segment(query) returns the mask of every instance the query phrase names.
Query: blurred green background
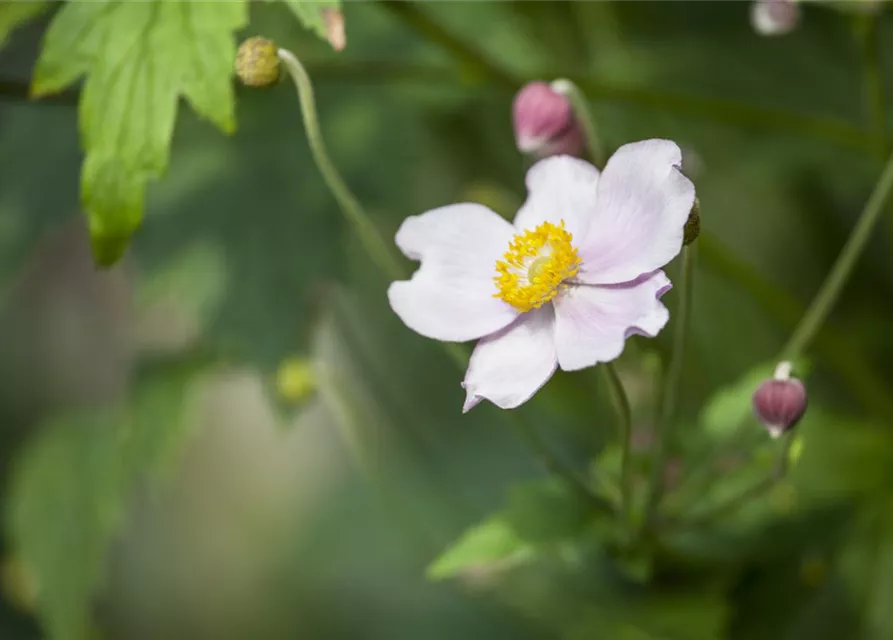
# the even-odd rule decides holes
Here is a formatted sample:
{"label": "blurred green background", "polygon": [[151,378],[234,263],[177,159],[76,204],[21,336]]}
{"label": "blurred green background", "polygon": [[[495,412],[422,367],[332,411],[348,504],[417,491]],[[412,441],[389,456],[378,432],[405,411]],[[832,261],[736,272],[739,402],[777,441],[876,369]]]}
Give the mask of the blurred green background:
{"label": "blurred green background", "polygon": [[[893,333],[892,225],[884,220],[831,320],[810,352],[810,412],[803,421],[803,458],[769,514],[684,540],[685,570],[658,571],[646,585],[630,579],[588,542],[559,548],[560,561],[504,576],[496,567],[458,581],[429,582],[424,568],[468,527],[505,504],[511,485],[543,477],[514,424],[489,404],[462,416],[461,373],[437,345],[407,330],[387,308],[386,287],[349,231],[310,157],[292,87],[286,82],[265,91],[237,90],[238,131],[228,138],[181,106],[168,172],[149,189],[146,218],[124,262],[110,271],[95,271],[78,203],[79,150],[75,94],[29,102],[26,88],[48,15],[14,33],[0,56],[0,505],[6,525],[0,639],[77,638],[84,627],[105,638],[522,639],[893,638]],[[527,161],[513,148],[511,98],[525,80],[573,77],[589,97],[606,147],[655,136],[678,141],[701,200],[702,220],[693,329],[684,378],[682,438],[697,442],[702,409],[714,394],[774,357],[821,282],[879,174],[890,140],[865,98],[873,64],[890,87],[893,20],[808,3],[798,29],[782,38],[754,34],[747,2],[348,2],[343,6],[349,46],[339,54],[304,30],[279,4],[254,3],[245,37],[261,34],[296,52],[315,81],[322,125],[332,157],[388,238],[406,216],[448,203],[474,199],[510,216],[521,202]],[[582,470],[614,434],[612,413],[593,371],[556,376],[521,412],[565,459]],[[633,340],[620,362],[644,430],[655,378],[670,344],[667,333],[654,341]],[[315,391],[288,396],[276,382],[283,363],[309,368]],[[729,392],[736,411],[747,407],[751,386]],[[29,567],[12,540],[28,542]],[[878,50],[864,45],[866,33],[877,34]]]}

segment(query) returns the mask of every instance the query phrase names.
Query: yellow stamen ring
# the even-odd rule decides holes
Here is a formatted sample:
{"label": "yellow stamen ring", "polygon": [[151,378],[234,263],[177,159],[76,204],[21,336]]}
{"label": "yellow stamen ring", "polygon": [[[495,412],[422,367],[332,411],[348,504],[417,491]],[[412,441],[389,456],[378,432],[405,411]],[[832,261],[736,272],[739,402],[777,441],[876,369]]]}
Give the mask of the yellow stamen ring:
{"label": "yellow stamen ring", "polygon": [[494,281],[498,290],[494,297],[500,298],[520,311],[525,312],[540,307],[555,297],[566,281],[578,273],[580,261],[577,251],[572,244],[572,234],[565,230],[563,220],[557,226],[546,221],[532,230],[527,230],[514,236],[503,259],[496,262],[496,274]]}

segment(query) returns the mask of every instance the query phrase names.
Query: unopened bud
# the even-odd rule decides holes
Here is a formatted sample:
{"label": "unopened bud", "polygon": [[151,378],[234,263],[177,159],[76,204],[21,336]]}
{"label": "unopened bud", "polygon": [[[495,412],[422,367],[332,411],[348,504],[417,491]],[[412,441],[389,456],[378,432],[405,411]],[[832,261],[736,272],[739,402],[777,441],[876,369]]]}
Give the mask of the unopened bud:
{"label": "unopened bud", "polygon": [[807,406],[807,393],[804,384],[799,379],[790,377],[791,367],[790,362],[781,362],[776,369],[774,378],[762,382],[753,395],[753,407],[756,416],[767,429],[772,437],[776,438],[794,427],[805,413]]}
{"label": "unopened bud", "polygon": [[539,157],[563,154],[579,156],[583,149],[583,138],[580,126],[575,117],[569,99],[553,87],[543,82],[533,82],[524,86],[515,97],[513,107],[513,120],[516,143],[519,151]]}
{"label": "unopened bud", "polygon": [[278,48],[274,42],[260,37],[253,37],[244,41],[238,49],[235,66],[236,74],[243,84],[253,87],[265,87],[274,83],[280,78],[280,62],[277,54]]}
{"label": "unopened bud", "polygon": [[771,36],[784,35],[792,31],[798,25],[800,14],[800,8],[796,0],[758,0],[751,5],[751,22],[753,27],[760,35]]}
{"label": "unopened bud", "polygon": [[700,233],[700,211],[699,200],[695,198],[691,211],[684,227],[684,237],[683,241],[684,245],[689,245],[697,239]]}

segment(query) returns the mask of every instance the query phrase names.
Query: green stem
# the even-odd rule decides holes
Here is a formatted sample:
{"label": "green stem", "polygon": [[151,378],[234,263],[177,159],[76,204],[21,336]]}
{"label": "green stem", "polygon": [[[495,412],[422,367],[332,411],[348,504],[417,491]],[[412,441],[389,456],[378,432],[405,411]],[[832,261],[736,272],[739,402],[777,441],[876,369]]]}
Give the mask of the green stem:
{"label": "green stem", "polygon": [[671,358],[663,390],[658,402],[658,418],[656,428],[657,446],[652,468],[644,521],[646,525],[653,521],[656,510],[665,492],[664,472],[674,432],[676,407],[680,390],[691,308],[693,298],[695,250],[693,244],[683,248],[681,282],[679,287],[680,295],[675,319],[676,325],[674,334]]}
{"label": "green stem", "polygon": [[[778,361],[795,361],[808,346],[826,320],[870,238],[893,188],[893,154],[891,154],[877,183],[847,241],[827,277],[779,356]],[[776,483],[786,473],[788,452],[793,438],[788,435],[779,467],[767,478],[747,491],[718,507],[724,514],[728,508],[736,508]],[[710,513],[710,519],[716,514]]]}
{"label": "green stem", "polygon": [[782,350],[779,360],[796,360],[807,347],[827,318],[867,244],[879,219],[893,187],[893,154],[887,161],[883,171],[854,228],[827,277],[788,342]]}
{"label": "green stem", "polygon": [[613,363],[605,363],[601,367],[605,375],[618,416],[619,422],[619,438],[621,445],[620,485],[621,503],[621,512],[626,523],[630,523],[632,510],[632,481],[630,469],[630,456],[632,436],[632,414],[629,400],[619,376]]}
{"label": "green stem", "polygon": [[312,84],[308,74],[297,58],[289,50],[279,49],[278,56],[296,86],[309,145],[314,159],[326,183],[373,262],[389,277],[397,279],[404,277],[404,270],[384,240],[372,221],[355,198],[342,178],[327,153],[319,125]]}
{"label": "green stem", "polygon": [[560,79],[552,82],[552,88],[557,92],[566,96],[570,102],[575,116],[582,128],[590,161],[599,168],[603,167],[606,160],[603,148],[597,130],[594,119],[585,96],[576,84],[566,79]]}

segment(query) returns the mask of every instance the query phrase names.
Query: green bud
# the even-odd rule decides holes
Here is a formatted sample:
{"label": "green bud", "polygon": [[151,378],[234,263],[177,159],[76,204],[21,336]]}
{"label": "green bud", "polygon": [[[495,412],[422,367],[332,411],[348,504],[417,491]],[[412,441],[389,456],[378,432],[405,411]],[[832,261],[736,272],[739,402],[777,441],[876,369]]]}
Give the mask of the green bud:
{"label": "green bud", "polygon": [[238,49],[235,66],[236,74],[243,84],[252,87],[264,87],[275,83],[280,78],[280,62],[277,54],[278,48],[273,41],[259,37],[253,37],[244,41]]}

